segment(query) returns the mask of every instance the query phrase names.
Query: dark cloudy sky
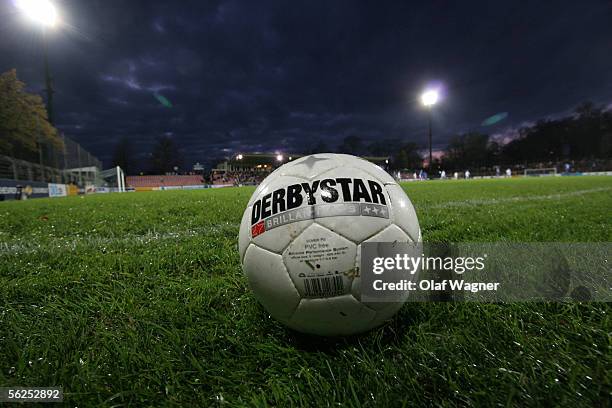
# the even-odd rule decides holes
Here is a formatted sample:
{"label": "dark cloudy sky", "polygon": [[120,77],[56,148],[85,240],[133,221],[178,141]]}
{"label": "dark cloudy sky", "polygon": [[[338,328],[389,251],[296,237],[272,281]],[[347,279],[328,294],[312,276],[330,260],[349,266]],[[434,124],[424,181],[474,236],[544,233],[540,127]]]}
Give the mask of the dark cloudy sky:
{"label": "dark cloudy sky", "polygon": [[[200,1],[56,0],[62,23],[48,37],[50,59],[56,87],[56,122],[59,128],[110,165],[113,146],[122,135],[132,139],[138,151],[146,154],[157,137],[165,134],[174,138],[183,151],[186,164],[233,152],[260,151],[302,152],[323,139],[331,148],[348,135],[356,134],[367,140],[398,138],[426,143],[426,118],[417,95],[430,83],[443,85],[445,96],[434,113],[436,145],[441,148],[452,134],[473,130],[501,134],[542,117],[566,113],[584,99],[607,105],[612,104],[612,3],[608,1],[422,1],[371,2],[345,1]],[[43,89],[40,33],[14,9],[13,0],[0,0],[0,72],[14,68],[35,93]],[[508,112],[507,118],[493,126],[481,127],[482,120],[499,112]],[[162,95],[174,105],[166,108],[154,96]]]}

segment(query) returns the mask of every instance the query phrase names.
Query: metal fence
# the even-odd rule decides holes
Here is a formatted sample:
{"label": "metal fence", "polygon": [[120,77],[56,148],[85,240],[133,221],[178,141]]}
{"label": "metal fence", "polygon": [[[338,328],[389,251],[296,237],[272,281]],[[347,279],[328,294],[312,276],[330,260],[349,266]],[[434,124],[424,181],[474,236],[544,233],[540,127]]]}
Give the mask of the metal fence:
{"label": "metal fence", "polygon": [[62,136],[63,144],[58,147],[43,145],[39,147],[37,154],[30,154],[26,157],[15,157],[0,155],[0,178],[16,180],[49,182],[54,183],[72,183],[81,186],[88,184],[99,184],[99,173],[102,168],[102,162],[70,138]]}
{"label": "metal fence", "polygon": [[63,139],[64,143],[63,148],[59,155],[62,157],[63,163],[61,163],[63,169],[70,169],[88,167],[95,167],[102,170],[102,165],[101,161],[80,146],[79,144],[64,136]]}

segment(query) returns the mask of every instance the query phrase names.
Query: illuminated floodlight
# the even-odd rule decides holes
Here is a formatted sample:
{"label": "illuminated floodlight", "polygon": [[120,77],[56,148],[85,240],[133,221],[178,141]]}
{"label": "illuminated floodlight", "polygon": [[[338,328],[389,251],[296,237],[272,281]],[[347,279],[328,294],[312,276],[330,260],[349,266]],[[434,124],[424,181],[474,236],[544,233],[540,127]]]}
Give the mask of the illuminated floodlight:
{"label": "illuminated floodlight", "polygon": [[426,90],[421,96],[421,101],[423,105],[428,107],[433,105],[436,104],[439,98],[439,95],[437,90]]}
{"label": "illuminated floodlight", "polygon": [[243,159],[243,155],[242,154],[238,154],[236,157],[237,160],[241,160]]}
{"label": "illuminated floodlight", "polygon": [[16,6],[26,15],[31,19],[43,25],[43,26],[52,27],[57,23],[57,12],[55,6],[48,0],[16,0]]}
{"label": "illuminated floodlight", "polygon": [[284,158],[283,159],[283,155],[279,154],[276,156],[276,160],[280,162],[282,162]]}

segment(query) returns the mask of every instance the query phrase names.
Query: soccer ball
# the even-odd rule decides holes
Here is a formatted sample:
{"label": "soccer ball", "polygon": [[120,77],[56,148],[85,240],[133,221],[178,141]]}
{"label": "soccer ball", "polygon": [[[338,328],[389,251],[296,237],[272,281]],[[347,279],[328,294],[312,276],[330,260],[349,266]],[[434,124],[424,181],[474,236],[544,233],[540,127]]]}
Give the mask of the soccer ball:
{"label": "soccer ball", "polygon": [[369,304],[361,301],[360,278],[359,272],[361,244],[365,242],[421,242],[421,234],[416,214],[410,201],[402,189],[388,173],[372,163],[354,156],[339,154],[315,154],[285,164],[269,175],[257,188],[249,201],[241,222],[239,237],[239,249],[243,270],[256,298],[273,317],[289,327],[301,332],[329,336],[354,334],[368,330],[381,324],[395,314],[403,302]]}

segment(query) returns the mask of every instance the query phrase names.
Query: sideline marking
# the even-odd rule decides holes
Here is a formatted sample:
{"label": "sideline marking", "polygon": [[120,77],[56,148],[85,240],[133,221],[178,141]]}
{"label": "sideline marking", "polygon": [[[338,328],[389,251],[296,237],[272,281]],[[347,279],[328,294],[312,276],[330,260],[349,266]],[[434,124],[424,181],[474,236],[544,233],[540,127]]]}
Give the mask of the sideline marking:
{"label": "sideline marking", "polygon": [[424,209],[441,209],[449,207],[467,207],[479,205],[494,204],[501,204],[511,202],[522,202],[537,201],[555,199],[562,199],[567,197],[578,196],[587,194],[612,190],[612,187],[601,187],[603,188],[598,188],[582,190],[578,190],[570,192],[545,195],[519,196],[515,196],[496,199],[465,200],[459,201],[450,201],[443,204],[438,204],[430,206],[419,206]]}

